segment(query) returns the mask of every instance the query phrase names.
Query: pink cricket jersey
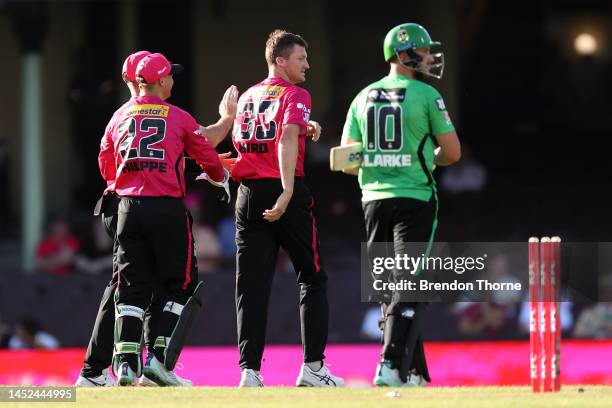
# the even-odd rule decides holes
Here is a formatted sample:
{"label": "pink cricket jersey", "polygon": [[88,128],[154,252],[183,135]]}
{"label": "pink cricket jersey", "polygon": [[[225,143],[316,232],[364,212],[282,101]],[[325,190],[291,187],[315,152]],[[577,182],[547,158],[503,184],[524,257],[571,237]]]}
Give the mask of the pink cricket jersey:
{"label": "pink cricket jersey", "polygon": [[114,190],[119,196],[159,196],[182,197],[185,193],[184,170],[184,152],[194,159],[213,180],[219,181],[224,178],[224,171],[218,155],[213,146],[206,141],[201,132],[200,127],[189,113],[154,96],[140,96],[131,99],[115,112],[107,126],[101,142],[98,160],[100,171],[108,186],[107,190]]}
{"label": "pink cricket jersey", "polygon": [[238,153],[236,165],[232,172],[232,177],[237,181],[248,179],[271,178],[280,178],[278,154],[278,144],[283,136],[283,125],[295,124],[300,126],[298,149],[298,155],[295,172],[296,178],[304,175],[303,166],[304,160],[306,132],[311,110],[311,97],[307,91],[280,78],[268,78],[247,90],[240,98],[238,104],[238,110],[233,129],[233,143]]}

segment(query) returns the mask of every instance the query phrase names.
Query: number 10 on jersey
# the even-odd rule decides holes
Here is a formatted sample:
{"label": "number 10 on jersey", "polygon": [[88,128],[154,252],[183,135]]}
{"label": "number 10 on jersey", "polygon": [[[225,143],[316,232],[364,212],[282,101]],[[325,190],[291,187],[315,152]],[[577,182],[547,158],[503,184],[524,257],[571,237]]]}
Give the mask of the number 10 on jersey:
{"label": "number 10 on jersey", "polygon": [[367,127],[366,131],[367,141],[365,148],[366,151],[396,152],[401,151],[403,143],[402,110],[402,106],[383,105],[378,107],[375,105],[370,105],[367,109]]}

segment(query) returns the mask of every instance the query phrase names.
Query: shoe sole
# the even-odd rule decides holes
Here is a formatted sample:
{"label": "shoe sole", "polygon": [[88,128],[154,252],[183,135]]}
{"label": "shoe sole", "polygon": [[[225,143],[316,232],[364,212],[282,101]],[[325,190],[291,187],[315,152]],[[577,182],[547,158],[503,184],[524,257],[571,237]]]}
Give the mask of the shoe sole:
{"label": "shoe sole", "polygon": [[340,385],[326,385],[318,383],[314,383],[306,382],[308,381],[301,379],[303,380],[297,380],[296,382],[296,386],[299,387],[308,387],[329,388],[340,388],[344,387],[344,384]]}
{"label": "shoe sole", "polygon": [[305,383],[299,382],[301,383],[296,383],[296,386],[299,387],[314,387],[314,385],[313,384]]}
{"label": "shoe sole", "polygon": [[[139,385],[143,387],[158,387],[159,385],[154,381],[149,378],[150,382],[149,381],[145,382],[140,382]],[[148,376],[147,377],[148,379]]]}
{"label": "shoe sole", "polygon": [[406,385],[404,384],[399,385],[395,384],[389,384],[380,380],[376,380],[376,378],[373,382],[373,385],[377,387],[403,387]]}
{"label": "shoe sole", "polygon": [[129,378],[121,377],[118,380],[117,385],[120,386],[134,386],[135,384],[135,382],[130,380]]}
{"label": "shoe sole", "polygon": [[264,388],[264,385],[265,384],[261,383],[257,385],[252,385],[244,384],[240,383],[238,387],[241,388]]}

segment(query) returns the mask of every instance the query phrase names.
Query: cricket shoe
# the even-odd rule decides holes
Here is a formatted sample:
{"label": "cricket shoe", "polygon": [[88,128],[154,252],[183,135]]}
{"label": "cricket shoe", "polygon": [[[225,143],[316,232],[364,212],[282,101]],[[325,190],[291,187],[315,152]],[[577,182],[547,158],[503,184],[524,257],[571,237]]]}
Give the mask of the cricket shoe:
{"label": "cricket shoe", "polygon": [[263,378],[258,371],[251,369],[243,369],[241,373],[241,379],[238,387],[264,387]]}
{"label": "cricket shoe", "polygon": [[343,387],[345,383],[341,377],[334,376],[324,364],[322,364],[321,368],[316,371],[311,369],[306,363],[302,364],[300,372],[296,381],[296,386],[315,387]]}
{"label": "cricket shoe", "polygon": [[150,379],[145,375],[144,374],[140,377],[139,384],[140,386],[149,387],[158,387],[158,384],[154,381]]}
{"label": "cricket shoe", "polygon": [[378,387],[386,386],[397,387],[402,387],[408,385],[401,380],[399,370],[391,368],[391,362],[384,360],[377,365],[376,374],[373,380],[373,384]]}
{"label": "cricket shoe", "polygon": [[112,377],[108,374],[108,369],[104,369],[101,375],[93,377],[89,377],[79,376],[74,386],[81,387],[112,387],[116,386],[116,383]]}
{"label": "cricket shoe", "polygon": [[423,376],[414,372],[410,372],[408,376],[405,386],[410,387],[425,387],[427,383],[427,382],[423,377]]}
{"label": "cricket shoe", "polygon": [[173,371],[169,370],[153,356],[145,365],[143,371],[143,376],[160,386],[168,386],[189,387],[193,386],[191,380],[184,379],[174,373]]}
{"label": "cricket shoe", "polygon": [[118,372],[119,372],[118,376],[117,385],[120,386],[136,386],[136,373],[132,370],[127,362],[124,362],[120,364]]}
{"label": "cricket shoe", "polygon": [[[140,378],[139,383],[140,386],[149,387],[158,387],[159,385],[154,381],[143,374]],[[192,386],[192,382],[190,380],[182,378],[178,374],[174,373],[174,374],[178,380],[183,382],[186,384],[188,384],[184,386]]]}

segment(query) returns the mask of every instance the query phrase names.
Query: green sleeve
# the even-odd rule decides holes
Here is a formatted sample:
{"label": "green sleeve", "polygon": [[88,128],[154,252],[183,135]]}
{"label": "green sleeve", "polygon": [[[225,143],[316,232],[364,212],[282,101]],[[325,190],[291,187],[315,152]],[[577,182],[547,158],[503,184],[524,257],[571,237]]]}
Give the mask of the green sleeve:
{"label": "green sleeve", "polygon": [[432,89],[432,91],[427,98],[430,126],[433,136],[447,133],[455,130],[455,129],[442,97],[437,91]]}
{"label": "green sleeve", "polygon": [[357,105],[358,95],[353,101],[348,111],[342,134],[342,141],[343,143],[348,140],[353,140],[358,142],[362,142],[362,135],[358,120],[357,119],[357,111],[356,107]]}

